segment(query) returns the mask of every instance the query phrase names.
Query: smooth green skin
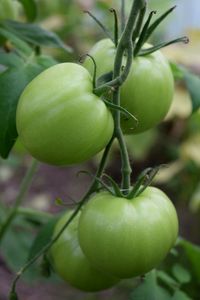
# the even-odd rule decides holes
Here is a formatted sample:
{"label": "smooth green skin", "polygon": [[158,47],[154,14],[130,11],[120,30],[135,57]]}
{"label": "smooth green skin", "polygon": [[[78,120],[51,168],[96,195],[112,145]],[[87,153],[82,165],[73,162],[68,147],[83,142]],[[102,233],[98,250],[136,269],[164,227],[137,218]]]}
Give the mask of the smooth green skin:
{"label": "smooth green skin", "polygon": [[[66,229],[61,236],[53,245],[50,251],[50,257],[54,269],[57,274],[72,286],[84,291],[98,291],[103,290],[109,288],[118,282],[120,280],[110,276],[98,271],[92,266],[83,253],[79,245],[77,232],[78,226],[79,214]],[[54,235],[56,235],[64,225],[68,219],[72,212],[66,212],[60,219],[57,224],[55,228]]]}
{"label": "smooth green skin", "polygon": [[16,6],[13,0],[0,0],[0,20],[8,19],[15,20],[17,16],[17,13]]}
{"label": "smooth green skin", "polygon": [[88,202],[84,208],[79,221],[79,239],[80,245],[84,253],[91,263],[97,268],[119,278],[128,278],[144,274],[158,265],[165,257],[175,242],[178,234],[178,221],[176,211],[173,205],[167,196],[160,190],[154,187],[149,187],[137,197],[130,200],[123,198],[116,197],[106,192],[103,192],[96,195]]}
{"label": "smooth green skin", "polygon": [[70,165],[80,163],[89,159],[104,148],[108,143],[112,136],[114,127],[113,117],[102,100],[93,94],[92,79],[88,71],[83,67],[74,63],[62,63],[49,68],[37,76],[32,82],[28,84],[21,96],[18,104],[16,116],[17,132],[22,143],[32,156],[41,161],[54,165]]}
{"label": "smooth green skin", "polygon": [[[121,118],[121,123],[123,131],[126,134],[141,133],[153,127],[163,120],[169,109],[173,98],[174,88],[174,81],[172,73],[168,63],[166,59],[160,51],[157,51],[152,54],[142,57],[136,57],[133,61],[131,69],[128,77],[121,89],[121,106],[125,108],[136,117],[138,121],[138,126],[133,119],[127,119],[127,116],[123,114]],[[97,65],[97,77],[98,77],[113,70],[114,61],[116,50],[112,41],[108,39],[103,39],[94,46],[89,53],[94,58]],[[88,57],[83,64],[88,69],[91,74],[93,74],[94,68],[91,61]]]}

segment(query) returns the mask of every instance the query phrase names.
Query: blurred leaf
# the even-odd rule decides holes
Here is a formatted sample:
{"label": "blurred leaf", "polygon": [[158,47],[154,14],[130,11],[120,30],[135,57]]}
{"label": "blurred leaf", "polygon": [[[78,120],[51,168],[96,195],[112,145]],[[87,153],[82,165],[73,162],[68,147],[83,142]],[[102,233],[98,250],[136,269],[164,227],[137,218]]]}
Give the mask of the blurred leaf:
{"label": "blurred leaf", "polygon": [[[16,272],[26,263],[26,259],[32,242],[33,236],[31,232],[33,228],[29,226],[29,224],[23,220],[19,218],[13,223],[13,226],[9,228],[1,243],[1,254],[5,261],[7,265],[12,271]],[[31,279],[36,278],[38,277],[38,273],[35,267],[31,267],[25,274],[26,279]]]}
{"label": "blurred leaf", "polygon": [[180,145],[180,155],[182,160],[187,161],[192,161],[198,166],[200,166],[200,150],[199,152],[200,146],[200,133],[197,133],[192,135]]}
{"label": "blurred leaf", "polygon": [[200,106],[200,77],[194,74],[193,74],[186,69],[184,67],[184,80],[192,101],[192,108],[193,112],[197,111],[197,110]]}
{"label": "blurred leaf", "polygon": [[50,56],[46,55],[41,55],[36,57],[36,62],[40,65],[44,67],[44,69],[48,68],[58,63],[55,59]]}
{"label": "blurred leaf", "polygon": [[184,87],[180,84],[181,85],[176,85],[175,92],[174,90],[174,95],[172,103],[166,117],[165,118],[166,121],[173,119],[188,119],[188,117],[190,117],[192,113],[192,106],[191,99],[189,93],[185,87]]}
{"label": "blurred leaf", "polygon": [[41,47],[41,46],[52,47],[61,48],[68,52],[72,52],[72,48],[65,44],[64,44],[60,38],[54,33],[46,30],[37,25],[17,22],[15,21],[7,20],[3,22],[3,26],[8,30],[17,36],[21,39],[33,45]]}
{"label": "blurred leaf", "polygon": [[178,287],[179,286],[178,282],[166,273],[163,271],[157,270],[157,276],[159,279],[170,287],[174,288],[174,289]]}
{"label": "blurred leaf", "polygon": [[17,0],[23,5],[24,9],[24,10],[26,14],[27,18],[30,22],[34,21],[37,15],[37,8],[36,4],[34,0]]}
{"label": "blurred leaf", "polygon": [[19,37],[18,37],[13,33],[12,33],[7,30],[0,27],[0,35],[4,36],[7,39],[18,49],[16,50],[19,50],[21,54],[26,56],[30,56],[33,50],[29,47],[29,45],[25,42]]}
{"label": "blurred leaf", "polygon": [[200,132],[200,112],[198,109],[198,111],[191,115],[188,121],[187,122],[187,129],[189,134],[191,135],[191,133],[195,133]]}
{"label": "blurred leaf", "polygon": [[[16,116],[16,109],[19,98],[22,92],[25,87],[32,79],[47,67],[37,63],[37,57],[35,62],[30,62],[23,65],[17,68],[10,68],[0,74],[0,87],[1,85],[0,94],[0,154],[3,158],[7,158],[11,149],[15,142],[17,137],[16,122],[15,120]],[[48,65],[51,65],[50,61]]]}
{"label": "blurred leaf", "polygon": [[182,284],[187,283],[191,281],[191,275],[188,270],[187,270],[182,266],[179,264],[175,264],[172,268],[172,272],[175,278]]}
{"label": "blurred leaf", "polygon": [[7,209],[6,208],[3,204],[3,202],[2,204],[0,200],[0,227],[3,222],[5,218],[7,213]]}
{"label": "blurred leaf", "polygon": [[191,243],[190,242],[183,239],[180,239],[179,243],[180,247],[181,245],[185,251],[186,254],[191,264],[191,272],[192,270],[197,278],[198,282],[200,282],[200,247]]}
{"label": "blurred leaf", "polygon": [[196,212],[200,210],[200,183],[195,190],[190,201],[189,206],[192,212],[196,213]]}
{"label": "blurred leaf", "polygon": [[183,170],[185,165],[184,164],[181,160],[177,160],[173,162],[165,166],[167,167],[160,169],[160,170],[157,174],[154,180],[154,182],[158,184],[162,184],[168,182],[175,176]]}
{"label": "blurred leaf", "polygon": [[46,224],[43,226],[41,230],[36,237],[31,247],[29,254],[28,260],[29,260],[35,256],[42,248],[50,242],[50,240],[51,240],[55,225],[57,223],[58,219],[61,216],[57,216],[51,220]]}
{"label": "blurred leaf", "polygon": [[174,62],[170,62],[171,72],[172,70],[173,75],[175,80],[179,80],[183,79],[184,75],[184,74],[181,67],[180,67],[176,64]]}
{"label": "blurred leaf", "polygon": [[7,53],[2,51],[0,51],[0,64],[1,64],[8,67],[20,67],[23,62],[23,60],[16,54],[11,52]]}
{"label": "blurred leaf", "polygon": [[171,299],[172,300],[192,300],[189,296],[182,291],[178,290],[177,290]]}
{"label": "blurred leaf", "polygon": [[158,285],[156,278],[156,272],[154,271],[152,271],[146,275],[143,283],[135,289],[131,295],[130,300],[170,300],[171,298],[170,294],[163,288]]}

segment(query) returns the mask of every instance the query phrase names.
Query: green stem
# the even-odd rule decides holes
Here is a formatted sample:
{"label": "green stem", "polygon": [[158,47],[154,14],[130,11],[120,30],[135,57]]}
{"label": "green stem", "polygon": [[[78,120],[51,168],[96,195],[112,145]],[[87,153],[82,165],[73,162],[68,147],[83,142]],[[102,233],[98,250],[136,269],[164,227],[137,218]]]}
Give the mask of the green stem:
{"label": "green stem", "polygon": [[[132,37],[135,23],[138,15],[140,11],[145,5],[145,1],[139,0],[134,0],[129,17],[121,38],[118,45],[115,59],[114,66],[113,79],[120,77],[122,63],[125,51],[127,51],[127,58],[125,70],[123,74],[122,81],[125,81],[130,71],[132,64],[133,46],[133,42]],[[120,114],[120,110],[114,112],[115,130],[115,134],[118,140],[120,148],[122,163],[122,189],[125,195],[129,193],[130,185],[131,168],[128,154],[127,149],[121,127]],[[120,106],[120,88],[118,85],[113,92],[113,103]]]}
{"label": "green stem", "polygon": [[36,171],[38,163],[35,159],[33,159],[31,165],[22,181],[20,189],[14,205],[10,211],[6,219],[1,226],[0,233],[0,242],[1,242],[9,226],[10,226],[16,215],[19,207],[24,199],[25,196],[32,182],[33,177]]}
{"label": "green stem", "polygon": [[39,251],[33,258],[29,261],[17,272],[16,276],[13,281],[12,284],[10,292],[10,296],[17,293],[15,291],[16,289],[16,285],[21,276],[38,258],[48,251],[51,247],[59,238],[63,232],[75,217],[78,213],[86,201],[93,192],[95,192],[98,183],[95,179],[101,177],[102,174],[104,170],[108,155],[114,139],[114,135],[105,149],[98,169],[96,173],[96,175],[91,185],[86,193],[83,197],[79,204],[69,218],[63,227],[56,236]]}

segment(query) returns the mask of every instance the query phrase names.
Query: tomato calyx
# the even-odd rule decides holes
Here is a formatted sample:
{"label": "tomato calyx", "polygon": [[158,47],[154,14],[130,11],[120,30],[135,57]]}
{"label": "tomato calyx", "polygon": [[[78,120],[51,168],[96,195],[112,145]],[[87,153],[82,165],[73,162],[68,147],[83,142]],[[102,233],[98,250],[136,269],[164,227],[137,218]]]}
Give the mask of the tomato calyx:
{"label": "tomato calyx", "polygon": [[[156,14],[156,11],[151,11],[146,21],[143,26],[142,28],[141,24],[142,24],[146,9],[140,12],[140,16],[138,20],[139,25],[137,26],[133,35],[133,40],[135,39],[136,40],[137,39],[134,49],[133,55],[134,57],[138,56],[142,56],[150,54],[162,48],[172,44],[181,42],[186,43],[189,41],[187,37],[182,37],[155,45],[156,46],[145,49],[142,49],[144,45],[151,36],[156,29],[168,16],[168,15],[172,13],[176,7],[177,6],[173,6],[165,12],[159,17],[151,24],[151,21],[154,14]],[[138,26],[138,31],[137,29]],[[140,31],[141,28],[141,33]]]}
{"label": "tomato calyx", "polygon": [[[95,179],[97,184],[97,188],[95,190],[97,193],[103,190],[108,192],[112,195],[116,197],[124,198],[130,200],[131,200],[139,196],[146,188],[150,186],[153,180],[161,168],[166,167],[167,166],[163,164],[153,168],[149,167],[142,171],[130,191],[125,190],[120,188],[120,187],[117,183],[112,177],[105,173],[102,174],[101,178],[97,177],[94,176],[91,172],[84,170],[79,171],[77,175],[84,174],[88,175],[93,179]],[[108,183],[107,183],[103,180],[106,179]]]}
{"label": "tomato calyx", "polygon": [[147,168],[141,172],[137,179],[135,184],[130,192],[126,198],[128,199],[132,199],[140,195],[152,182],[154,178],[157,174],[161,168],[165,167],[167,165],[160,165],[153,168]]}

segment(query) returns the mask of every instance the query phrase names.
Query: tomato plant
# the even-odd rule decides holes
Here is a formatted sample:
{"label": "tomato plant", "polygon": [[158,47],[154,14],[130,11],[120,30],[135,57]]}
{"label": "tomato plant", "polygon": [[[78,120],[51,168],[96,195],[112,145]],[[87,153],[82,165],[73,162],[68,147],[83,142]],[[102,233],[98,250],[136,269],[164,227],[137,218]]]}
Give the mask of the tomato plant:
{"label": "tomato plant", "polygon": [[175,209],[168,197],[160,190],[154,187],[149,187],[134,199],[127,199],[114,196],[106,192],[99,193],[92,198],[84,208],[80,218],[79,227],[79,239],[82,250],[91,263],[98,268],[115,276],[121,278],[125,278],[132,277],[144,274],[158,265],[164,258],[175,242],[178,234],[178,221]]}
{"label": "tomato plant", "polygon": [[[127,119],[127,115],[122,115],[121,120],[122,129],[125,134],[139,133],[147,130],[153,127],[163,120],[170,107],[172,101],[174,88],[174,82],[172,73],[166,58],[164,56],[159,50],[146,56],[138,56],[134,58],[130,72],[127,79],[122,86],[121,91],[121,105],[137,118],[138,124],[132,119]],[[114,43],[109,39],[104,39],[96,43],[89,53],[94,58],[97,65],[97,76],[100,76],[113,70],[114,60],[116,49]],[[91,60],[87,58],[84,63],[84,65],[92,75],[94,69]],[[149,47],[147,44],[145,47]]]}
{"label": "tomato plant", "polygon": [[20,98],[17,110],[16,120],[19,137],[25,147],[33,156],[39,160],[50,164],[59,165],[68,165],[80,163],[90,158],[104,148],[111,138],[113,133],[113,119],[111,114],[102,100],[93,94],[92,88],[92,79],[88,71],[80,65],[73,63],[58,64],[46,70],[36,77],[25,89]]}
{"label": "tomato plant", "polygon": [[[84,291],[99,291],[112,287],[124,278],[133,278],[126,299],[164,299],[175,299],[180,295],[187,299],[196,297],[188,284],[199,266],[199,249],[185,243],[181,237],[177,240],[176,249],[169,250],[174,246],[178,232],[178,218],[173,204],[161,190],[149,186],[160,168],[160,160],[177,159],[174,147],[159,142],[159,130],[155,140],[156,151],[150,151],[148,165],[154,166],[142,170],[146,163],[143,159],[134,168],[134,176],[142,169],[136,182],[132,182],[132,164],[124,135],[146,131],[162,121],[168,110],[172,100],[174,84],[171,69],[166,59],[159,50],[165,46],[178,42],[187,41],[185,37],[169,41],[155,42],[154,46],[147,44],[152,34],[164,19],[173,11],[175,6],[154,19],[155,11],[150,11],[147,17],[147,0],[133,0],[128,18],[126,20],[126,1],[122,0],[120,13],[114,8],[110,9],[114,24],[112,32],[91,13],[87,11],[109,38],[99,41],[92,49],[83,66],[71,62],[80,49],[69,25],[72,13],[76,5],[69,1],[67,15],[60,10],[55,20],[44,14],[47,21],[43,22],[41,13],[37,19],[37,5],[40,1],[11,1],[20,4],[23,9],[22,22],[13,21],[14,16],[4,14],[0,23],[0,38],[3,42],[0,53],[0,155],[6,160],[19,134],[19,141],[35,159],[31,159],[30,165],[17,192],[15,204],[9,208],[10,199],[1,205],[0,243],[2,243],[2,256],[16,275],[13,279],[9,293],[9,300],[18,299],[17,283],[22,276],[42,256],[41,270],[35,266],[25,276],[50,276],[52,270],[72,286]],[[58,191],[51,190],[44,202],[56,192],[57,196],[56,204],[61,206],[74,205],[74,209],[63,214],[54,229],[58,217],[40,209],[36,202],[35,208],[22,205],[40,161],[55,165],[70,165],[84,162],[103,149],[102,156],[94,173],[94,165],[87,165],[92,171],[82,171],[91,175],[91,183],[76,203],[73,198],[78,196],[79,186],[74,182],[69,186],[75,194],[72,198],[73,203],[66,200],[65,186],[59,186]],[[186,75],[181,67],[173,66],[180,79],[186,78],[193,97],[193,111],[199,108],[197,88],[200,80]],[[117,169],[119,163],[122,171],[114,174],[118,182],[105,172],[112,148],[117,145],[119,149],[120,159],[115,160],[115,168],[110,168],[111,173]],[[39,20],[46,26],[54,28],[64,36],[71,36],[70,43],[77,46],[75,51],[52,32],[42,28],[32,21]],[[163,130],[162,135],[170,144],[176,136],[181,141],[181,130],[174,130],[173,125]],[[179,246],[184,247],[193,270],[187,272],[182,264],[182,256],[178,263]],[[63,54],[56,53],[56,61],[43,53],[43,47],[52,47],[62,49]],[[54,179],[60,171],[56,169],[51,179],[48,167],[44,191],[48,185],[54,187]],[[176,194],[175,190],[178,185],[174,184],[171,193],[175,198],[188,198],[189,193],[182,191],[181,196]],[[5,180],[13,175],[6,168],[0,176]],[[171,265],[162,261],[170,250]],[[21,238],[18,248],[19,259],[15,259],[16,245]],[[16,232],[20,233],[22,227],[26,230],[20,239]],[[118,298],[117,287],[112,291],[117,293],[110,296],[114,299]],[[150,271],[162,262],[161,270]],[[67,17],[67,26],[58,27],[63,25],[63,16]],[[0,4],[12,4],[10,0],[2,0]],[[71,180],[70,169],[64,182]],[[134,164],[137,159],[135,155],[135,145],[132,145],[134,156]],[[185,166],[178,164],[178,173]],[[108,3],[100,7],[108,9]],[[41,180],[36,188],[41,189]],[[173,132],[173,137],[166,138]],[[184,176],[184,184],[188,178]],[[11,163],[15,165],[15,158]],[[146,277],[141,276],[149,272]]]}
{"label": "tomato plant", "polygon": [[[70,224],[64,231],[60,237],[53,245],[50,251],[50,256],[53,266],[53,267],[57,274],[70,284],[75,287],[85,291],[97,291],[105,289],[110,287],[117,283],[119,280],[111,276],[97,270],[93,267],[83,253],[79,245],[78,236],[78,228],[79,214]],[[57,235],[66,222],[70,216],[71,212],[69,211],[61,217],[56,225],[54,232],[54,236]]]}

